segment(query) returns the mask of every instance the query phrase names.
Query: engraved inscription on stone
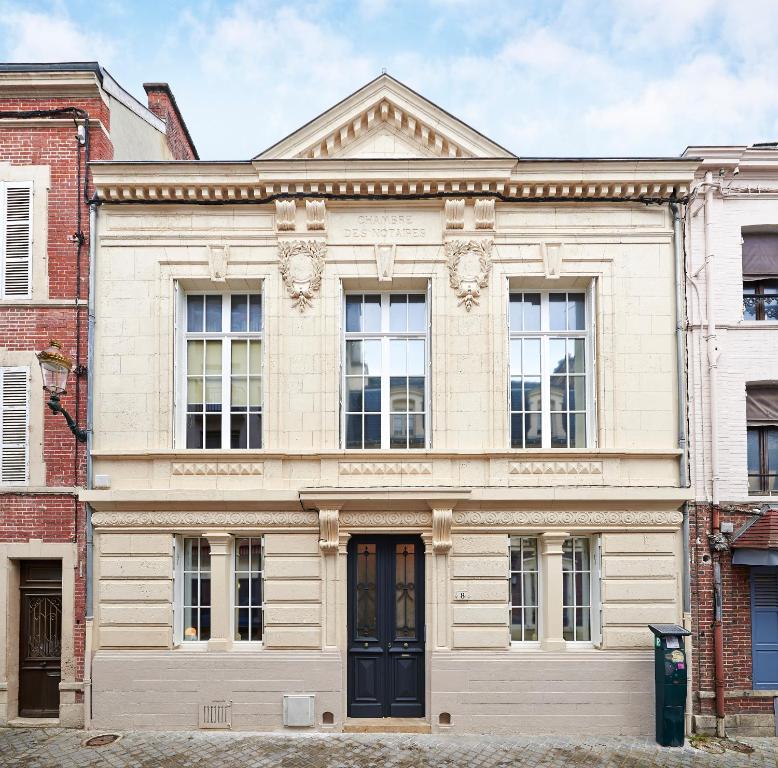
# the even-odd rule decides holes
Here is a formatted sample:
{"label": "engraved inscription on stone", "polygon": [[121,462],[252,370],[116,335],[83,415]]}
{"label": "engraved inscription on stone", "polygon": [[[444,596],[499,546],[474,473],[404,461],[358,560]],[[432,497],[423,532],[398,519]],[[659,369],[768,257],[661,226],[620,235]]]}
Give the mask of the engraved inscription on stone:
{"label": "engraved inscription on stone", "polygon": [[360,214],[343,217],[342,230],[343,237],[348,240],[373,242],[378,241],[390,241],[423,239],[426,234],[425,228],[417,218],[410,214],[380,214]]}

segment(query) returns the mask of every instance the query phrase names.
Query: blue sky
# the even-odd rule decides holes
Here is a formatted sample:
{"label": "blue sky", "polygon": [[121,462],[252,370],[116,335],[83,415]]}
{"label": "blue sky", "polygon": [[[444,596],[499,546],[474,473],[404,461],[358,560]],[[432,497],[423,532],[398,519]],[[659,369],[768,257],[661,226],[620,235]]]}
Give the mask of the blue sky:
{"label": "blue sky", "polygon": [[676,155],[690,144],[748,143],[778,140],[778,0],[681,0],[677,2],[569,0],[531,2],[520,0],[222,0],[101,0],[0,0],[0,60],[11,61],[99,60],[125,88],[144,101],[143,81],[169,81],[203,159],[243,159],[259,152],[385,70],[517,154],[527,156]]}

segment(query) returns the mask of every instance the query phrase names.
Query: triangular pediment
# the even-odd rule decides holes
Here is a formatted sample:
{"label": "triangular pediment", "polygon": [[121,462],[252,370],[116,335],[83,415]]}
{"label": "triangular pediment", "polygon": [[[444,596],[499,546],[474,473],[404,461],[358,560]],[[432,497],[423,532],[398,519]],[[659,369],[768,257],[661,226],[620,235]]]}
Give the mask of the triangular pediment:
{"label": "triangular pediment", "polygon": [[402,158],[514,157],[510,152],[393,78],[383,74],[259,155],[254,159]]}

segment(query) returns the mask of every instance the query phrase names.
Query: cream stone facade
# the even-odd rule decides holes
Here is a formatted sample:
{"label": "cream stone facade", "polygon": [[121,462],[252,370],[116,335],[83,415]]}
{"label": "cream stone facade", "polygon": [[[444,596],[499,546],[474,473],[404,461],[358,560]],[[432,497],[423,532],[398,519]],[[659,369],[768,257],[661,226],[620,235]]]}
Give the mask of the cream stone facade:
{"label": "cream stone facade", "polygon": [[[93,173],[99,199],[94,377],[94,488],[85,491],[95,530],[95,613],[91,653],[92,721],[96,727],[197,728],[202,705],[228,701],[233,729],[283,729],[287,694],[313,695],[312,728],[341,730],[369,695],[353,691],[362,643],[353,634],[355,592],[366,586],[349,564],[356,541],[381,550],[384,541],[415,547],[422,625],[388,643],[420,653],[412,663],[421,676],[413,712],[434,731],[652,733],[653,656],[647,623],[682,621],[682,505],[690,494],[680,483],[673,229],[668,200],[685,197],[697,163],[687,160],[521,160],[388,76],[382,76],[250,162],[229,163],[94,163]],[[261,448],[186,448],[200,416],[187,417],[187,297],[261,294]],[[416,330],[425,348],[420,420],[381,411],[384,447],[349,448],[356,431],[377,429],[368,412],[351,421],[342,409],[369,396],[370,382],[353,400],[347,305],[365,314],[380,301],[349,296],[420,295],[426,322]],[[576,447],[551,447],[548,431],[573,443],[573,414],[562,433],[543,384],[530,391],[534,373],[525,367],[527,418],[511,419],[511,336],[511,296],[527,295],[528,312],[565,300],[586,318],[576,337],[587,353],[563,353],[587,372],[578,404]],[[245,642],[235,618],[237,543],[262,538],[262,642]],[[182,620],[182,550],[191,536],[210,548],[210,637],[206,642]],[[523,606],[511,597],[518,563],[533,559]],[[562,610],[568,582],[575,585],[575,630]],[[525,428],[534,447],[512,448],[511,425]],[[573,546],[586,552],[577,576],[569,570]],[[517,641],[511,603],[531,639]],[[406,448],[389,448],[387,429],[395,440],[397,423]],[[395,678],[392,708],[405,706]]]}

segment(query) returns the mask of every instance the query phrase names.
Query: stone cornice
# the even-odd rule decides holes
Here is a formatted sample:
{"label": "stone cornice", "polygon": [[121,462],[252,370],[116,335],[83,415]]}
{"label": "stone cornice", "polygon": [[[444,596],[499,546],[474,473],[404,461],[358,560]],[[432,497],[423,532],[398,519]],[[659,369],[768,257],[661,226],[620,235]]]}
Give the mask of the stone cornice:
{"label": "stone cornice", "polygon": [[447,458],[510,459],[514,461],[591,461],[605,458],[648,459],[664,460],[678,457],[682,452],[677,449],[611,449],[604,448],[587,450],[572,449],[536,450],[532,449],[488,450],[479,451],[436,449],[407,451],[395,450],[344,450],[340,449],[279,451],[268,449],[254,451],[226,450],[142,449],[106,450],[94,450],[91,455],[95,458],[113,460],[133,460],[166,459],[180,461],[208,462],[213,461],[258,461],[274,459],[317,458],[339,458],[349,463],[378,462],[413,462]]}
{"label": "stone cornice", "polygon": [[30,71],[26,72],[3,72],[0,76],[0,98],[17,98],[21,95],[37,98],[55,97],[60,98],[101,98],[107,105],[109,97],[101,86],[95,73],[90,71],[44,72]]}
{"label": "stone cornice", "polygon": [[448,196],[494,197],[497,201],[630,201],[661,202],[671,199],[686,199],[697,163],[686,160],[521,162],[508,158],[436,159],[425,158],[405,160],[279,160],[230,163],[176,163],[164,162],[146,163],[96,162],[91,164],[97,196],[103,201],[121,203],[182,203],[213,204],[268,203],[282,198],[323,197],[351,200],[442,198]]}
{"label": "stone cornice", "polygon": [[285,490],[266,490],[224,491],[217,488],[200,488],[188,490],[158,488],[141,491],[124,490],[80,491],[79,498],[101,512],[212,512],[217,509],[226,512],[282,512],[303,508],[310,511],[338,508],[344,512],[361,511],[377,512],[447,508],[476,511],[485,510],[510,512],[542,509],[550,511],[587,510],[635,511],[677,510],[683,502],[693,498],[692,490],[667,487],[584,486],[580,485],[561,486],[477,487],[478,488],[428,486],[406,487],[305,488],[299,491]]}

